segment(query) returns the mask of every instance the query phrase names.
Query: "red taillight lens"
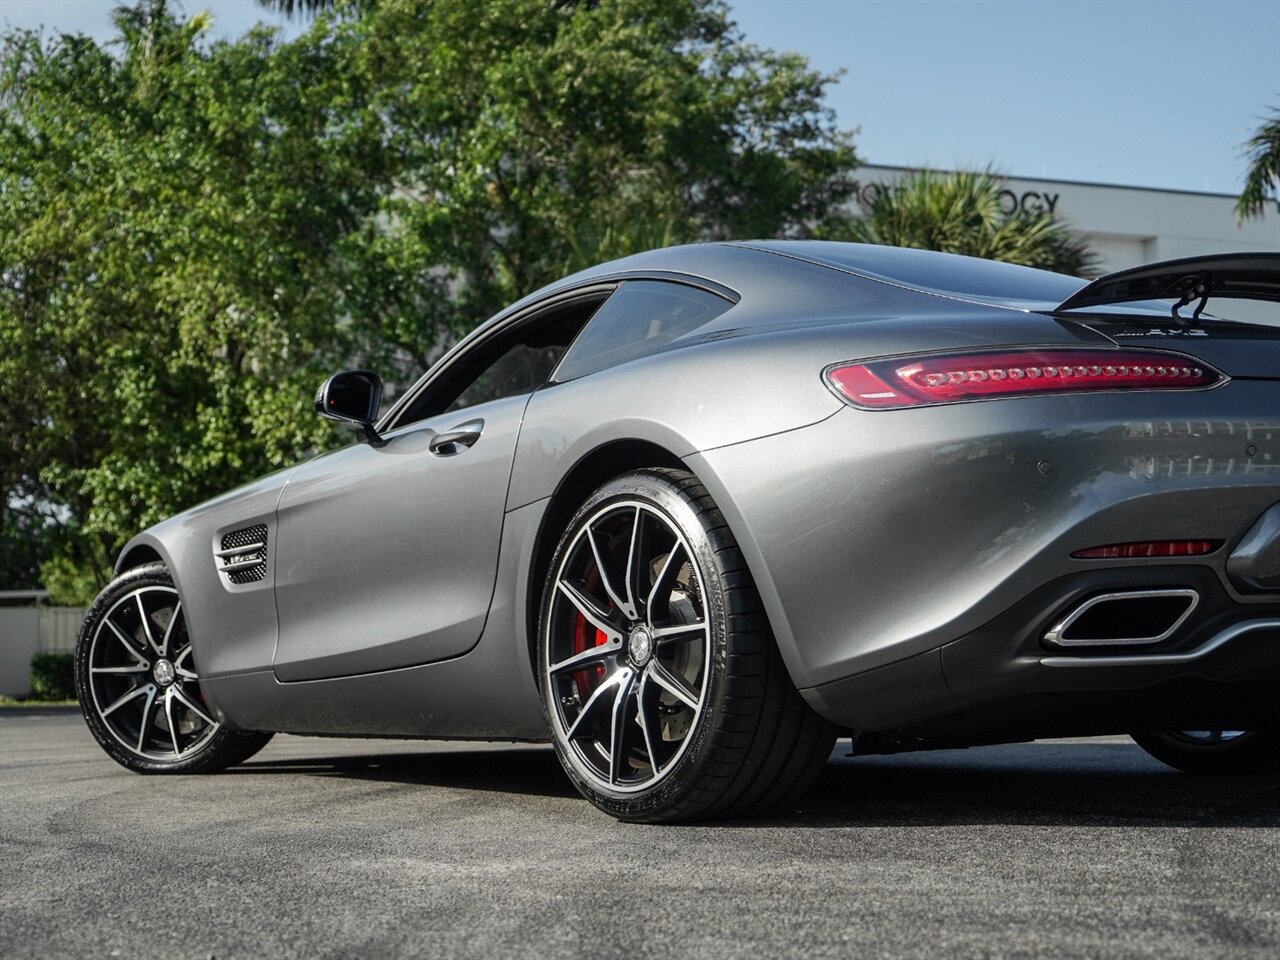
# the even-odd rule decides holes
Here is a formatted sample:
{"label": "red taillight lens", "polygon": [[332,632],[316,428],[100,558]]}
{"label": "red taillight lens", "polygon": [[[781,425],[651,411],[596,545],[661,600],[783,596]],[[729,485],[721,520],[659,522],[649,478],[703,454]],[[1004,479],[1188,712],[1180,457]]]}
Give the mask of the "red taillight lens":
{"label": "red taillight lens", "polygon": [[872,409],[896,408],[991,398],[1071,392],[1208,388],[1225,380],[1223,375],[1200,361],[1178,354],[1152,351],[1033,349],[880,360],[867,363],[836,364],[825,372],[829,383],[854,406]]}
{"label": "red taillight lens", "polygon": [[1089,548],[1073,552],[1071,556],[1078,559],[1108,559],[1153,558],[1196,556],[1211,553],[1219,547],[1222,541],[1200,540],[1166,541],[1137,542],[1114,544]]}

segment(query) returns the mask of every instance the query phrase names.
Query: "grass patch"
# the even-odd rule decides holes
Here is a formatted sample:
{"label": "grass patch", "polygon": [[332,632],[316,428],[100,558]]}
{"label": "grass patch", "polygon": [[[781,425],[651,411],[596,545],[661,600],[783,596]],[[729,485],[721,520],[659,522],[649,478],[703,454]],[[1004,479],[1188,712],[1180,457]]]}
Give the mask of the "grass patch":
{"label": "grass patch", "polygon": [[19,699],[0,695],[0,707],[13,707],[38,709],[52,707],[71,707],[78,706],[78,701],[74,699],[48,700],[26,699]]}

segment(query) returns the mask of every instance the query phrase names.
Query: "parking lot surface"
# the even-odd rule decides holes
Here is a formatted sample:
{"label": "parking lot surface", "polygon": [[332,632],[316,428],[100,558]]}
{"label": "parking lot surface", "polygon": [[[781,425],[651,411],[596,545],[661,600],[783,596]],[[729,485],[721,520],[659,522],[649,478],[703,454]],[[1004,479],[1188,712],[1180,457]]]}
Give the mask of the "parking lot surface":
{"label": "parking lot surface", "polygon": [[332,958],[363,957],[1177,957],[1274,958],[1280,954],[1280,779],[1207,780],[1169,772],[1124,740],[1059,741],[877,758],[845,758],[847,740],[799,808],[761,821],[675,827],[634,826],[613,822],[571,792],[549,747],[278,737],[249,764],[216,776],[146,777],[128,773],[101,754],[78,715],[0,714],[0,957]]}

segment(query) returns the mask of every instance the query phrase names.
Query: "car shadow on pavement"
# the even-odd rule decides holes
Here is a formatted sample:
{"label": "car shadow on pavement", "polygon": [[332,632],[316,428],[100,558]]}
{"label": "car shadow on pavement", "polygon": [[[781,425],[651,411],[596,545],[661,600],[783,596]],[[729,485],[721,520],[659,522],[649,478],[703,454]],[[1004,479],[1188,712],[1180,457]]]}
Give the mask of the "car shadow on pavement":
{"label": "car shadow on pavement", "polygon": [[[765,827],[797,828],[1010,825],[1276,828],[1280,823],[1280,777],[1198,777],[1171,771],[1146,758],[1134,745],[1081,742],[1034,744],[851,758],[838,748],[813,787],[791,807],[760,818],[695,823],[691,826],[742,829]],[[551,748],[463,748],[404,753],[250,761],[227,772],[233,775],[311,775],[545,797],[576,797]]]}
{"label": "car shadow on pavement", "polygon": [[1052,826],[1250,827],[1274,828],[1280,824],[1280,777],[1200,777],[1177,772],[1148,761],[1134,745],[1074,743],[1054,745],[1050,757],[1037,757],[1040,744],[849,759],[836,753],[812,788],[788,811],[734,825],[814,827],[851,826],[1047,825]]}
{"label": "car shadow on pavement", "polygon": [[290,760],[252,760],[228,770],[228,774],[295,774],[345,778],[525,795],[568,797],[577,795],[566,778],[552,750],[523,748],[471,750],[460,747],[456,750],[435,750],[412,753],[373,754],[366,756],[309,757]]}

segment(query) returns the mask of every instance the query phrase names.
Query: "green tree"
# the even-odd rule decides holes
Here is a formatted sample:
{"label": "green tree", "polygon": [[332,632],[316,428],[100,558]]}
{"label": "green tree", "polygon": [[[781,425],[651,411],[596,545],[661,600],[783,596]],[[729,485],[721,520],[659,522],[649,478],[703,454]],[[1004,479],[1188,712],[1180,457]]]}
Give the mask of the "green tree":
{"label": "green tree", "polygon": [[932,250],[991,259],[1083,276],[1095,268],[1097,260],[1084,239],[1074,234],[1050,213],[1006,215],[1000,202],[1001,180],[992,172],[939,172],[924,170],[910,175],[893,187],[874,189],[863,204],[863,218],[853,221],[829,235],[862,242]]}
{"label": "green tree", "polygon": [[347,438],[308,412],[310,396],[322,373],[342,366],[371,365],[399,384],[414,378],[456,337],[495,310],[573,267],[645,244],[730,236],[803,234],[830,224],[852,192],[853,146],[822,101],[829,78],[809,70],[803,59],[746,45],[720,3],[703,0],[623,0],[601,5],[519,0],[337,2],[289,44],[262,28],[233,43],[204,41],[205,16],[180,20],[159,0],[117,12],[118,41],[100,47],[85,37],[11,33],[0,52],[0,487],[6,503],[35,505],[60,532],[42,578],[61,601],[86,600],[107,577],[112,556],[132,532],[242,481]]}
{"label": "green tree", "polygon": [[1244,156],[1248,163],[1245,186],[1235,206],[1238,221],[1242,223],[1247,219],[1263,216],[1268,201],[1275,201],[1276,189],[1280,181],[1280,107],[1262,124],[1251,139],[1246,143]]}
{"label": "green tree", "polygon": [[29,502],[14,501],[0,503],[0,544],[4,545],[0,553],[0,589],[32,590],[41,588],[41,568],[51,557],[61,532],[55,520]]}
{"label": "green tree", "polygon": [[820,100],[827,78],[808,70],[802,58],[759,50],[741,40],[720,4],[686,0],[623,0],[598,6],[556,6],[545,0],[432,4],[382,2],[363,17],[345,17],[335,29],[362,33],[365,49],[390,68],[378,86],[388,94],[377,103],[417,180],[395,204],[396,219],[408,235],[432,247],[449,271],[458,308],[470,316],[482,315],[556,277],[586,233],[660,222],[671,242],[804,231],[828,219],[851,194],[852,147]]}
{"label": "green tree", "polygon": [[329,441],[329,432],[307,412],[307,395],[322,372],[356,347],[341,327],[364,234],[376,213],[385,171],[380,124],[333,62],[341,53],[316,43],[279,46],[263,31],[235,44],[197,45],[205,20],[176,21],[159,3],[117,14],[122,49],[117,56],[84,38],[18,33],[5,38],[0,83],[0,412],[4,441],[0,483],[7,502],[39,504],[62,529],[54,555],[44,564],[44,581],[59,599],[84,601],[102,583],[115,550],[138,528]]}

